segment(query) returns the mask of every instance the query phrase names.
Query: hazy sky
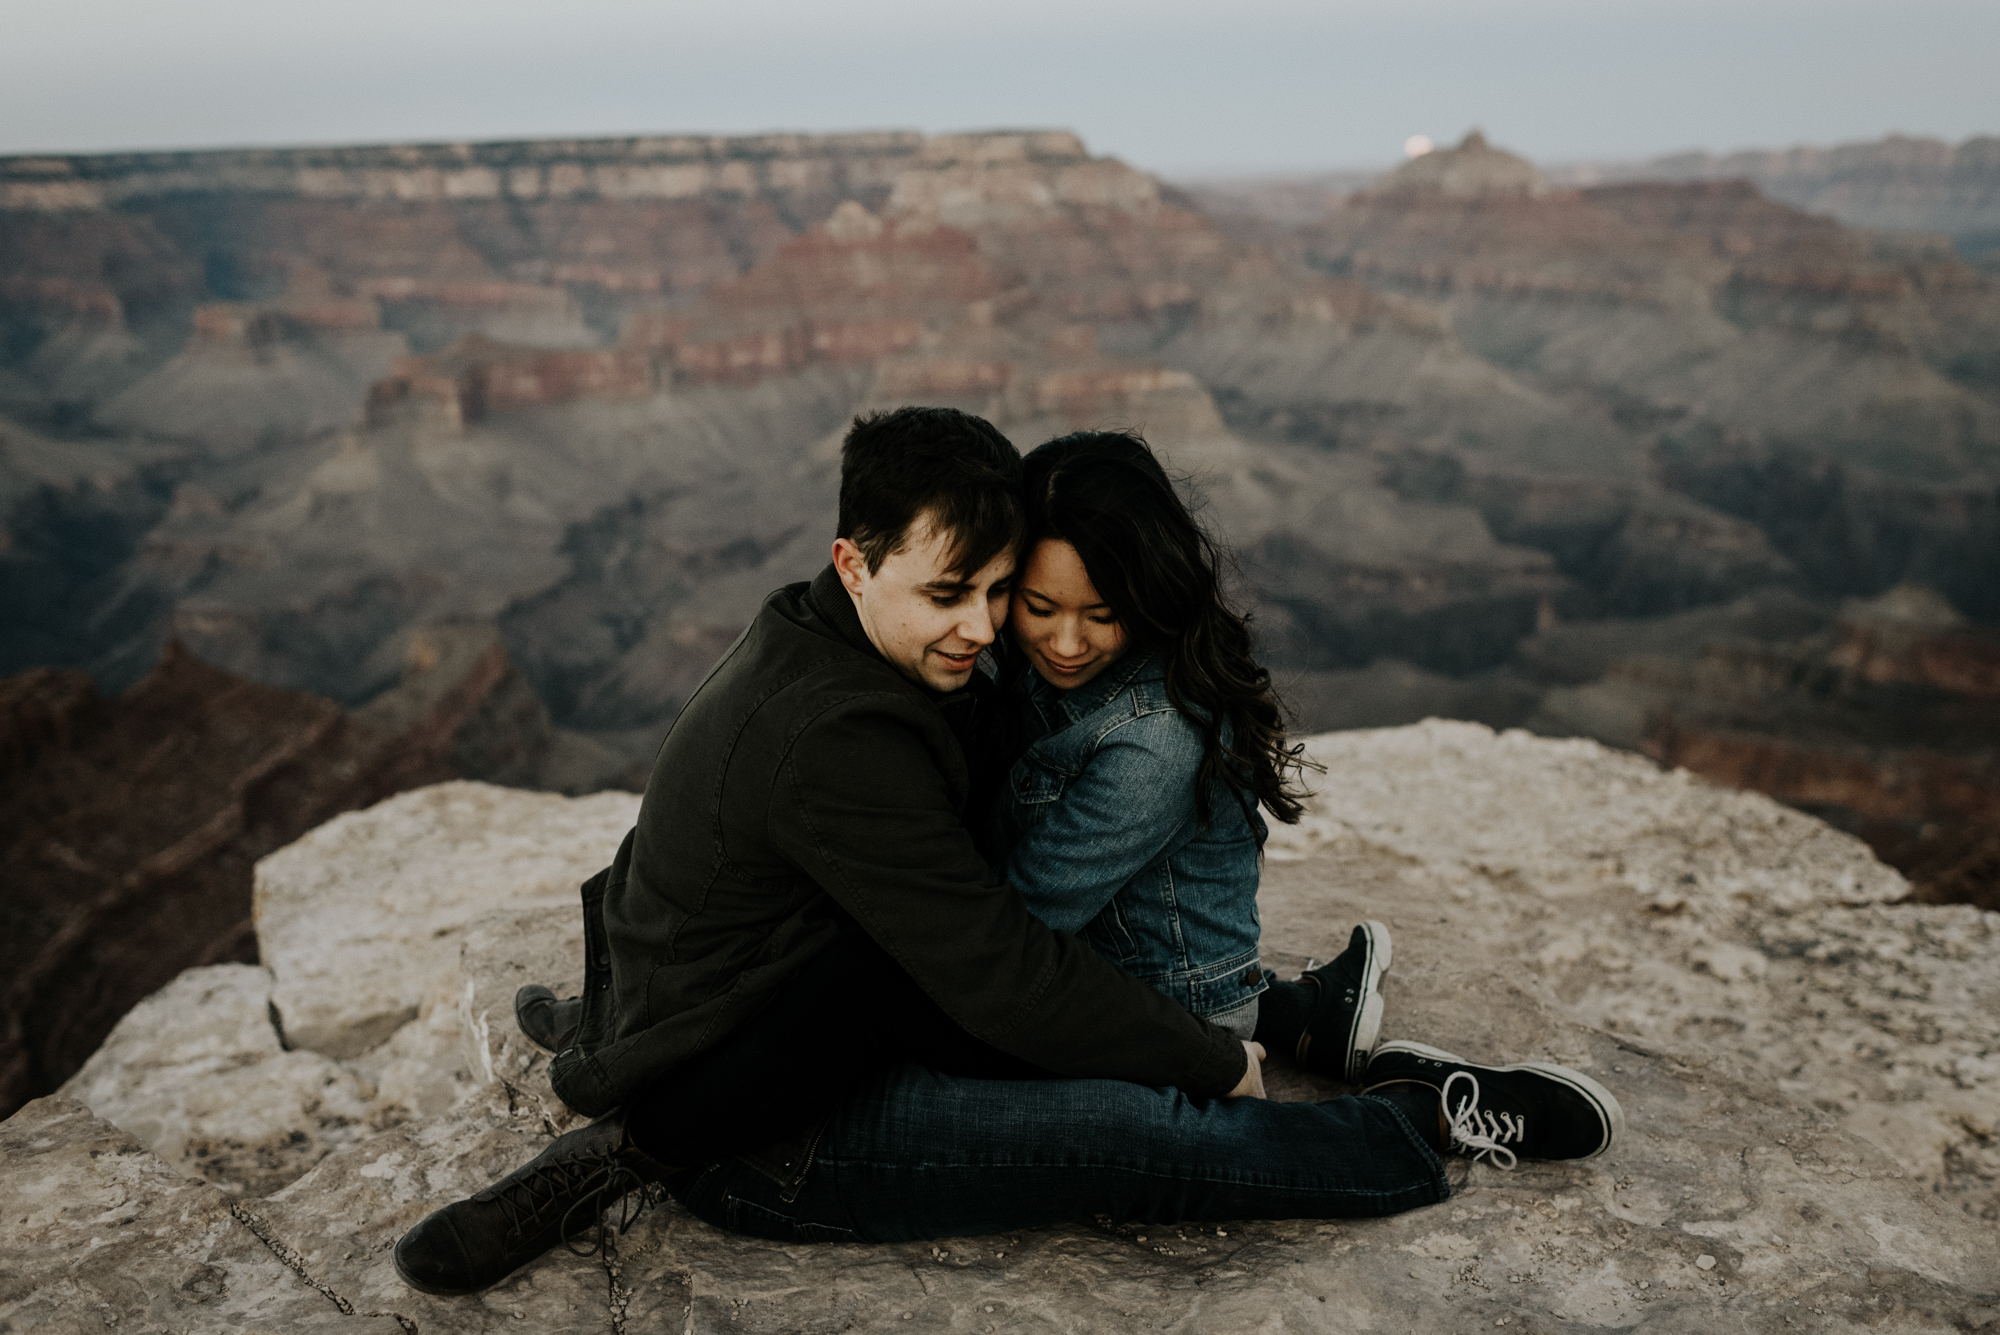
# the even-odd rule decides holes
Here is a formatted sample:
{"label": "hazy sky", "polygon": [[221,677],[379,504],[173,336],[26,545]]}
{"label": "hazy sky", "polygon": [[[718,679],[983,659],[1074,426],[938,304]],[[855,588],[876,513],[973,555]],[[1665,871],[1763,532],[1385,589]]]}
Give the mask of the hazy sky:
{"label": "hazy sky", "polygon": [[1449,141],[1477,123],[1497,142],[1544,161],[1869,138],[1893,131],[1957,138],[2000,131],[2000,0],[1146,0],[1017,0],[1004,6],[912,0],[566,0],[0,0],[0,152],[774,129],[1074,127],[1098,150],[1168,173],[1377,165],[1395,159],[1412,133]]}

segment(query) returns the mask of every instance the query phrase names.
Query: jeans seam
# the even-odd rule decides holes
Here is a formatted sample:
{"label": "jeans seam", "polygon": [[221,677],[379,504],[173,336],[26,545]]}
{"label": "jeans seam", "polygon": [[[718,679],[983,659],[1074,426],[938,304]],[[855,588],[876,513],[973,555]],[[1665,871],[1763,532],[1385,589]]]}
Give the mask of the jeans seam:
{"label": "jeans seam", "polygon": [[[937,1172],[1045,1172],[1069,1170],[1114,1171],[1163,1180],[1301,1194],[1331,1193],[1353,1197],[1387,1197],[1399,1195],[1408,1187],[1388,1188],[1301,1185],[1294,1177],[1232,1174],[1222,1171],[1189,1172],[1184,1165],[1105,1159],[1081,1163],[1074,1160],[1013,1160],[1002,1163],[941,1161],[918,1163],[856,1159],[829,1159],[822,1156],[817,1165],[835,1173],[851,1168],[873,1173],[906,1174]],[[1433,1150],[1411,1135],[1422,1151],[1434,1178],[1443,1179],[1443,1164]]]}

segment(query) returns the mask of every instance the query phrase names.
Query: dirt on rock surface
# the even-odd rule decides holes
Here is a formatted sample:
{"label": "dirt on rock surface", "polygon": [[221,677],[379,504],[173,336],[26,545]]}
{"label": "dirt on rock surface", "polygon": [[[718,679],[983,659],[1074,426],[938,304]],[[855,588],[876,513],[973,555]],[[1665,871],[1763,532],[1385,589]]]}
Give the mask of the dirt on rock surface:
{"label": "dirt on rock surface", "polygon": [[[1454,1161],[1452,1200],[1393,1219],[1165,1225],[1085,1220],[1001,1236],[878,1246],[792,1246],[724,1236],[666,1201],[644,1212],[605,1259],[556,1252],[474,1299],[429,1299],[396,1280],[389,1249],[423,1215],[523,1162],[571,1122],[511,1021],[511,990],[530,978],[573,987],[581,971],[574,908],[549,900],[554,880],[580,881],[608,859],[635,799],[532,797],[465,782],[417,791],[348,817],[259,867],[259,933],[316,941],[321,967],[307,972],[267,945],[264,965],[196,969],[138,1007],[60,1096],[33,1103],[0,1128],[1,1324],[43,1329],[54,1312],[200,1331],[325,1324],[360,1330],[735,1331],[1146,1329],[1193,1332],[1356,1329],[1975,1330],[2000,1318],[2000,1157],[1993,1149],[2000,1066],[2000,915],[1902,902],[1908,886],[1855,839],[1760,796],[1727,792],[1599,746],[1434,722],[1312,739],[1326,772],[1307,822],[1273,837],[1262,888],[1266,963],[1287,971],[1334,952],[1358,917],[1387,921],[1397,938],[1385,1031],[1482,1058],[1559,1060],[1592,1073],[1624,1101],[1627,1136],[1601,1160],[1500,1170]],[[1274,1066],[1274,1098],[1329,1097],[1343,1090]],[[313,1014],[314,1049],[277,1042],[293,1014]]]}

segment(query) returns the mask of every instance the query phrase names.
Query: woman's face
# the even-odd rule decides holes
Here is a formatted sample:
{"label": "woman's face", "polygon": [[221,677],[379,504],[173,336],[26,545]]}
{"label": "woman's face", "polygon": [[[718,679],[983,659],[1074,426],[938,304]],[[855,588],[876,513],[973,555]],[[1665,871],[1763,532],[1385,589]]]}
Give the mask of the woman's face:
{"label": "woman's face", "polygon": [[1033,546],[1016,579],[1008,623],[1015,640],[1028,655],[1037,673],[1052,686],[1066,691],[1086,684],[1118,660],[1127,648],[1126,632],[1097,593],[1075,548],[1065,540],[1045,539]]}

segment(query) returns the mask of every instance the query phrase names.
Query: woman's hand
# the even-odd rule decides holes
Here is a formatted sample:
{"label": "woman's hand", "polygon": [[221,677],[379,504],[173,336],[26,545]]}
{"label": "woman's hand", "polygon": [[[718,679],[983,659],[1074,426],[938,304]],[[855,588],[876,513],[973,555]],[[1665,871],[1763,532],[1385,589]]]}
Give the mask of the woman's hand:
{"label": "woman's hand", "polygon": [[1262,1099],[1267,1096],[1261,1071],[1261,1063],[1267,1052],[1260,1043],[1245,1040],[1243,1044],[1246,1053],[1247,1067],[1244,1075],[1235,1088],[1230,1091],[1228,1097],[1252,1097]]}

